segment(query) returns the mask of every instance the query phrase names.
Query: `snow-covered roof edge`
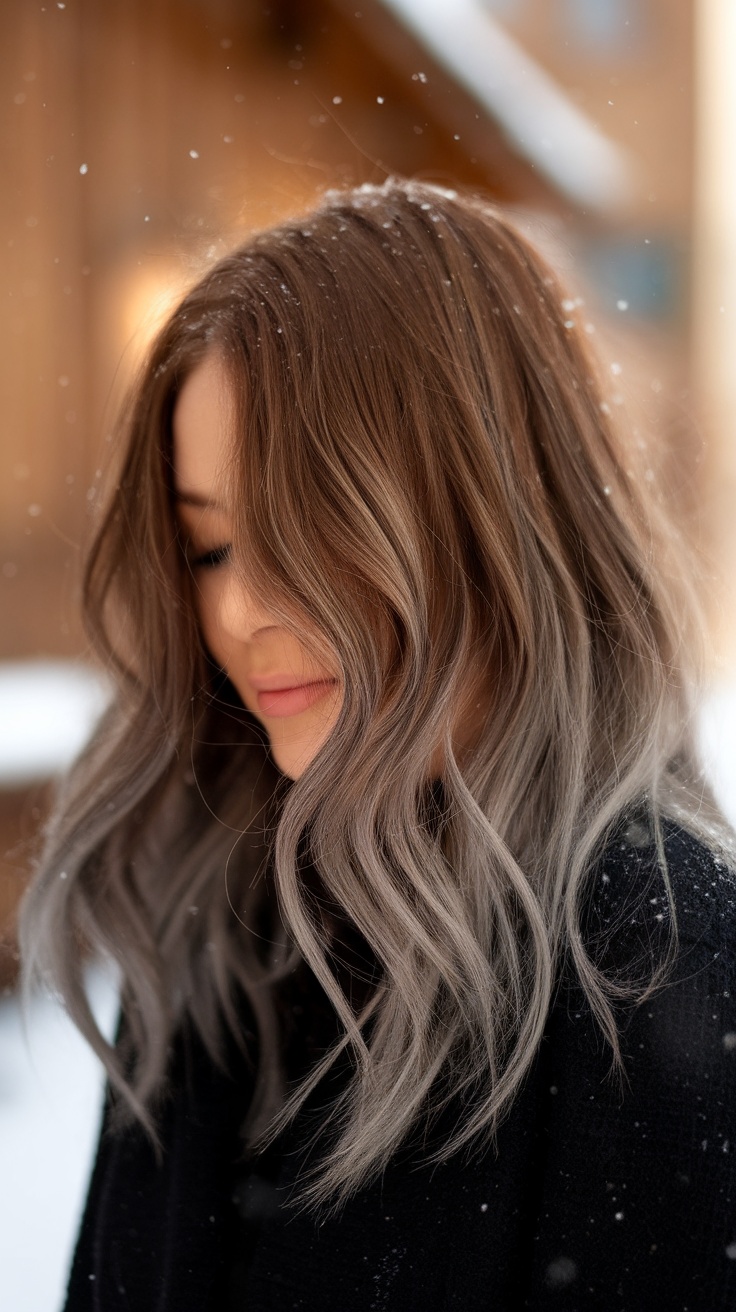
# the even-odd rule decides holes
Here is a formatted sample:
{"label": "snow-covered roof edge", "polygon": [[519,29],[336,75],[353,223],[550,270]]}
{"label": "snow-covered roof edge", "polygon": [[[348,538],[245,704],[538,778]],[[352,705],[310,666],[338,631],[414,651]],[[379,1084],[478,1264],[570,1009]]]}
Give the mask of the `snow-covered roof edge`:
{"label": "snow-covered roof edge", "polygon": [[433,58],[489,112],[500,126],[516,153],[523,156],[575,204],[600,210],[620,209],[632,192],[633,164],[626,151],[602,133],[556,83],[490,15],[480,0],[380,0],[382,4],[419,40]]}

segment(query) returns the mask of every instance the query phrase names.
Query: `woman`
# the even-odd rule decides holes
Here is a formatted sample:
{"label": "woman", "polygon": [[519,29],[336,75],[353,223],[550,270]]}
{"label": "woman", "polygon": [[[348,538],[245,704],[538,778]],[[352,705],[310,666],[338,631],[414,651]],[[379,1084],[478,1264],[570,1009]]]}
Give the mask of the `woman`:
{"label": "woman", "polygon": [[[692,738],[696,622],[677,537],[613,421],[578,327],[546,265],[509,220],[486,202],[413,182],[391,181],[327,196],[308,218],[256,236],[205,274],[158,334],[126,414],[123,465],[88,560],[84,607],[95,643],[117,678],[117,698],[62,792],[23,924],[27,971],[45,971],[107,1067],[110,1092],[66,1309],[439,1310],[728,1308],[736,1297],[734,886],[729,834],[703,780]],[[81,943],[111,955],[122,972],[122,1019],[114,1048],[97,1032],[82,987]]]}

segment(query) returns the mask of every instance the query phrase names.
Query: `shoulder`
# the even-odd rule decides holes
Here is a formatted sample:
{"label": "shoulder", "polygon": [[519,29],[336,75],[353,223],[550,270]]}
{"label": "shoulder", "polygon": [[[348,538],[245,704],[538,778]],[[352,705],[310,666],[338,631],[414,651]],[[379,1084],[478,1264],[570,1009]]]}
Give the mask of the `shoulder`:
{"label": "shoulder", "polygon": [[663,849],[678,931],[673,954],[666,951],[672,939],[667,889],[653,832],[644,821],[623,824],[592,868],[584,902],[586,948],[610,979],[645,984],[652,966],[663,960],[667,968],[650,992],[636,998],[614,997],[621,1063],[616,1068],[590,1002],[573,970],[564,975],[541,1046],[536,1087],[544,1145],[540,1216],[535,1244],[540,1285],[561,1253],[568,1257],[573,1279],[584,1274],[605,1307],[614,1288],[625,1307],[722,1308],[733,1285],[732,1222],[736,1191],[736,1166],[733,1153],[736,1074],[736,880],[728,862],[707,843],[667,820],[662,826]]}
{"label": "shoulder", "polygon": [[[617,1032],[620,1063],[615,1063],[613,1049],[605,1039],[599,1009],[568,954],[548,1022],[544,1052],[553,1069],[549,1085],[567,1089],[568,1106],[577,1108],[578,1125],[605,1103],[624,1137],[646,1121],[654,1141],[661,1133],[668,1144],[679,1135],[692,1145],[696,1136],[716,1140],[699,1131],[704,1108],[718,1108],[733,1121],[736,1050],[736,881],[731,864],[717,850],[672,821],[663,821],[661,851],[649,826],[639,819],[620,828],[592,870],[584,905],[583,943],[599,975]],[[724,1140],[730,1136],[725,1124],[719,1127]],[[663,850],[666,875],[660,859]]]}
{"label": "shoulder", "polygon": [[[625,1073],[638,1097],[673,1110],[674,1097],[678,1115],[694,1108],[708,1090],[725,1098],[733,1080],[736,1057],[736,879],[731,862],[718,850],[670,820],[663,821],[661,852],[650,825],[639,819],[621,825],[593,868],[584,900],[582,927],[585,950],[611,988],[607,994],[616,1023]],[[604,1042],[590,997],[568,958],[549,1029],[555,1049],[580,1063],[579,1075],[590,1066],[596,1081],[611,1073],[612,1052]]]}
{"label": "shoulder", "polygon": [[591,870],[583,904],[583,930],[594,958],[598,949],[602,968],[612,971],[649,960],[653,963],[666,952],[675,922],[679,962],[703,966],[721,957],[736,958],[736,867],[714,842],[713,846],[670,819],[662,820],[660,848],[656,841],[653,825],[642,814],[621,823]]}

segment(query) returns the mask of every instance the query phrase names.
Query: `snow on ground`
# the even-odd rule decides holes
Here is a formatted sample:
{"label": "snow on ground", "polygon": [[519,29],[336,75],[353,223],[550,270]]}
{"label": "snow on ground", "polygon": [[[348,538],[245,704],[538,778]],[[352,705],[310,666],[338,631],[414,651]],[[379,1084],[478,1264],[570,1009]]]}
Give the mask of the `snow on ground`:
{"label": "snow on ground", "polygon": [[[0,1000],[0,1163],[3,1175],[0,1196],[0,1306],[4,1312],[59,1312],[95,1144],[101,1109],[102,1081],[98,1063],[58,1006],[51,999],[39,997],[31,1005],[25,1034],[16,998]],[[715,690],[704,710],[701,725],[701,740],[722,807],[736,825],[736,686]],[[99,967],[90,973],[90,995],[104,1033],[113,1034],[118,999],[113,978]]]}
{"label": "snow on ground", "polygon": [[[39,996],[31,1002],[25,1023],[16,997],[0,1001],[0,1230],[0,1306],[4,1312],[57,1312],[62,1303],[67,1271],[85,1192],[101,1113],[102,1083],[98,1061],[60,1008],[50,997]],[[93,1010],[104,1033],[111,1038],[117,1014],[117,994],[113,975],[99,967],[90,972],[88,984]]]}
{"label": "snow on ground", "polygon": [[699,741],[701,752],[721,808],[734,827],[736,827],[736,686],[723,684],[713,689],[701,712]]}
{"label": "snow on ground", "polygon": [[0,786],[18,787],[37,780],[44,780],[68,767],[85,744],[95,723],[109,700],[109,687],[99,672],[80,662],[57,660],[27,660],[15,662],[0,662]]}

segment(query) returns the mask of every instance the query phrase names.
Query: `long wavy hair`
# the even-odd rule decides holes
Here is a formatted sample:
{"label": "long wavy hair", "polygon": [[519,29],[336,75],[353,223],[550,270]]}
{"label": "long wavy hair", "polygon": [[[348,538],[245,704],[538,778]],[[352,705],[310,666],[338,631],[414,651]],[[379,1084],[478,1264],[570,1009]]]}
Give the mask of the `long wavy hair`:
{"label": "long wavy hair", "polygon": [[[627,809],[645,802],[661,843],[661,817],[673,817],[712,844],[721,830],[693,745],[699,619],[681,543],[624,433],[617,433],[595,363],[556,278],[516,224],[487,200],[393,178],[383,185],[327,193],[309,216],[254,236],[212,267],[174,311],[154,342],[124,414],[122,464],[89,555],[83,592],[88,630],[116,685],[114,701],[62,788],[21,924],[26,971],[49,978],[105,1065],[122,1107],[155,1134],[155,1100],[164,1087],[172,1035],[187,1016],[217,1058],[224,1034],[242,1025],[236,997],[244,990],[259,1028],[257,1086],[249,1122],[256,1147],[289,1123],[341,1053],[351,1058],[350,1077],[331,1106],[332,1144],[304,1188],[308,1203],[336,1205],[381,1171],[425,1111],[461,1097],[465,1113],[434,1154],[437,1160],[492,1135],[531,1067],[542,1036],[563,953],[570,958],[616,1060],[619,1056],[614,1002],[632,983],[607,976],[586,949],[581,920],[588,875],[605,839]],[[211,349],[226,363],[236,410],[233,561],[252,595],[306,642],[318,634],[338,660],[345,696],[336,726],[300,779],[286,780],[269,757],[267,736],[207,653],[197,626],[192,579],[180,546],[172,503],[172,410],[184,380]],[[338,1038],[292,1090],[284,1084],[277,988],[299,960],[312,971],[338,1018]],[[83,945],[112,956],[120,969],[126,1043],[110,1046],[95,1025],[83,984]],[[484,669],[494,694],[479,711],[477,744],[458,760],[449,728],[472,669]],[[371,967],[350,969],[342,945],[353,933]],[[438,740],[446,754],[439,781],[428,779],[428,761]]]}

